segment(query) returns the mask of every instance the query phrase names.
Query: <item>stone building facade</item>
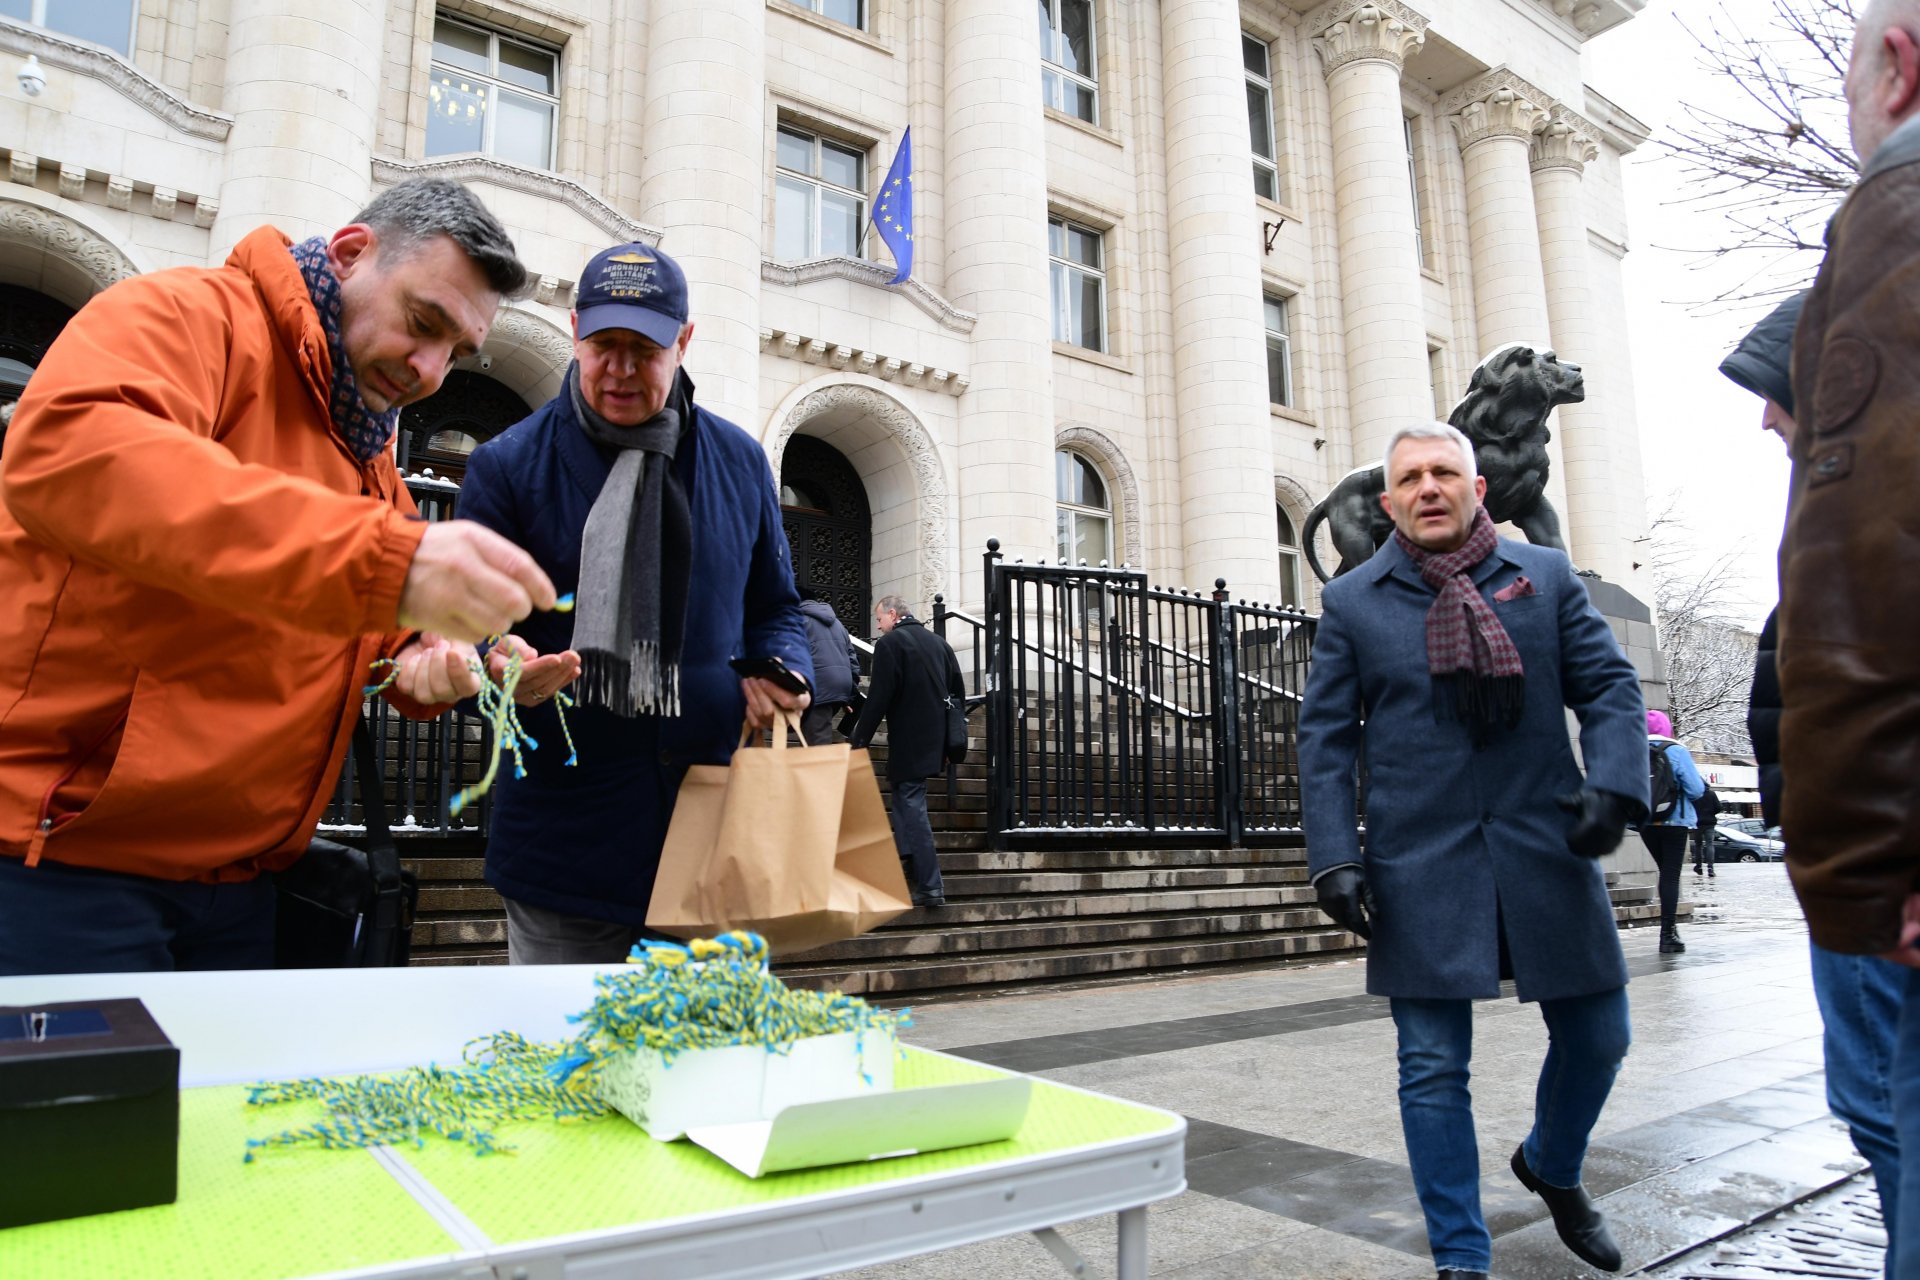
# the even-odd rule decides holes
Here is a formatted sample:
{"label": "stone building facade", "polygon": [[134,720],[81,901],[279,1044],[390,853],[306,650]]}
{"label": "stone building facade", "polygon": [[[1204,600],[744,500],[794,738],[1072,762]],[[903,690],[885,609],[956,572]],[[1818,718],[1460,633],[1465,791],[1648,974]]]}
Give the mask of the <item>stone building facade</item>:
{"label": "stone building facade", "polygon": [[[1375,459],[1391,430],[1455,403],[1482,354],[1511,341],[1550,345],[1588,370],[1588,399],[1556,416],[1553,489],[1577,563],[1646,598],[1633,552],[1646,527],[1620,265],[1627,246],[1620,164],[1647,131],[1582,79],[1582,47],[1635,14],[1643,0],[1040,0],[987,0],[103,0],[84,6],[0,0],[0,399],[10,399],[70,309],[129,272],[220,262],[240,236],[267,222],[297,237],[338,227],[375,191],[415,173],[467,181],[510,226],[539,286],[503,311],[486,349],[409,417],[410,467],[457,473],[464,450],[556,392],[570,352],[568,306],[575,277],[592,253],[619,240],[656,240],[688,269],[697,325],[688,360],[704,402],[761,438],[782,480],[801,573],[855,618],[882,592],[977,602],[981,550],[992,536],[1012,555],[1127,561],[1160,581],[1312,606],[1312,580],[1296,550],[1309,508],[1344,472]],[[913,277],[904,285],[867,218],[909,126],[915,212]]]}

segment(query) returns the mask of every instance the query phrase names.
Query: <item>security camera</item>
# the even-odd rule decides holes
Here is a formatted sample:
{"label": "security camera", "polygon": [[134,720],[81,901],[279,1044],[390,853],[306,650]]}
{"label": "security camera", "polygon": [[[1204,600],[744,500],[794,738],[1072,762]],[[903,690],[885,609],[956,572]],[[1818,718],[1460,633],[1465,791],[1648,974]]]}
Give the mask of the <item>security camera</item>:
{"label": "security camera", "polygon": [[27,96],[38,97],[46,87],[46,78],[36,55],[30,55],[17,74],[18,83]]}

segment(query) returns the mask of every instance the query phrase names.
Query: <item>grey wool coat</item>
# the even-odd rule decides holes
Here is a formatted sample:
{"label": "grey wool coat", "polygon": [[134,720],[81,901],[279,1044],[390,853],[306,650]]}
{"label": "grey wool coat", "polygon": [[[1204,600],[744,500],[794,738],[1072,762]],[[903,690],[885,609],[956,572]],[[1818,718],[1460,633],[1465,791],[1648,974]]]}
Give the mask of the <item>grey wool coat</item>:
{"label": "grey wool coat", "polygon": [[[1596,993],[1625,985],[1626,969],[1601,868],[1566,847],[1572,820],[1553,800],[1583,786],[1563,707],[1577,714],[1588,785],[1645,801],[1648,785],[1644,706],[1636,673],[1562,552],[1504,540],[1470,574],[1519,649],[1525,673],[1525,702],[1518,727],[1494,730],[1477,750],[1464,723],[1437,718],[1427,659],[1424,619],[1436,596],[1395,541],[1326,587],[1298,734],[1310,869],[1314,878],[1341,864],[1362,863],[1378,904],[1368,955],[1368,992],[1404,998],[1490,998],[1498,995],[1502,925],[1521,1000],[1549,1000]],[[1365,853],[1356,826],[1356,764],[1363,760],[1368,779]]]}

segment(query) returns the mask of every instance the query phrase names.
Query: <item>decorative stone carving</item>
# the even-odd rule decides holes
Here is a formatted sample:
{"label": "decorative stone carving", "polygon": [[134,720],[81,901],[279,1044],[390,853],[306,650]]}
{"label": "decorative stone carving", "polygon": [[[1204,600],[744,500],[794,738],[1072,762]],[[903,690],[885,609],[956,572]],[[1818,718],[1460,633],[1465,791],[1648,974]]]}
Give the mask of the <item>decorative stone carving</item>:
{"label": "decorative stone carving", "polygon": [[[843,256],[836,256],[789,264],[762,259],[761,278],[764,283],[793,287],[820,280],[841,279],[888,288],[894,269],[874,262]],[[971,333],[978,317],[959,308],[918,280],[910,279],[894,289],[943,327],[961,334]]]}
{"label": "decorative stone carving", "polygon": [[948,508],[945,474],[937,443],[910,411],[882,391],[858,384],[846,383],[823,387],[803,397],[778,426],[768,445],[774,472],[778,476],[786,444],[798,427],[817,415],[837,409],[848,409],[868,418],[885,430],[905,457],[913,474],[918,500],[920,564],[920,596],[927,601],[946,590],[949,563]]}
{"label": "decorative stone carving", "polygon": [[1382,60],[1403,69],[1406,59],[1424,44],[1427,19],[1398,0],[1333,0],[1307,16],[1307,27],[1320,33],[1311,41],[1327,76],[1350,63],[1363,60]]}
{"label": "decorative stone carving", "polygon": [[123,176],[115,175],[109,178],[107,186],[107,202],[110,207],[120,210],[126,210],[130,208],[133,189],[131,180]]}
{"label": "decorative stone carving", "polygon": [[36,55],[44,66],[98,79],[173,128],[188,134],[225,142],[232,127],[232,117],[189,103],[111,52],[40,29],[0,20],[0,50],[24,57]]}
{"label": "decorative stone carving", "polygon": [[211,228],[217,216],[219,205],[217,198],[203,196],[196,199],[193,218],[194,226],[203,229]]}
{"label": "decorative stone carving", "polygon": [[134,263],[119,249],[79,223],[61,214],[12,200],[0,199],[0,237],[29,243],[71,263],[85,272],[100,289],[138,273]]}
{"label": "decorative stone carving", "polygon": [[1143,527],[1141,516],[1143,501],[1136,476],[1124,452],[1107,436],[1091,425],[1078,422],[1066,422],[1056,430],[1056,448],[1077,450],[1094,461],[1120,493],[1121,562],[1137,569],[1145,566]]}
{"label": "decorative stone carving", "polygon": [[909,362],[824,338],[770,328],[762,331],[761,350],[774,352],[783,358],[798,360],[809,365],[824,365],[836,369],[853,368],[879,377],[886,381],[899,381],[957,397],[970,386],[970,379],[952,371]]}
{"label": "decorative stone carving", "polygon": [[1547,121],[1535,133],[1532,140],[1531,167],[1536,171],[1557,168],[1568,168],[1578,174],[1584,172],[1584,165],[1598,159],[1597,128],[1580,116],[1562,105],[1556,105]]}
{"label": "decorative stone carving", "polygon": [[546,366],[556,380],[563,375],[574,358],[573,342],[569,335],[543,317],[511,305],[501,306],[488,341],[504,340],[529,353]]}
{"label": "decorative stone carving", "polygon": [[32,186],[36,184],[39,161],[37,155],[16,149],[10,153],[9,164],[9,178],[12,182],[23,185]]}
{"label": "decorative stone carving", "polygon": [[548,172],[527,169],[488,156],[468,155],[453,158],[413,161],[375,155],[372,161],[372,176],[376,186],[390,186],[416,176],[437,176],[465,183],[480,182],[562,203],[612,238],[622,242],[637,241],[658,245],[664,239],[665,231],[629,218],[605,200],[578,183]]}
{"label": "decorative stone carving", "polygon": [[66,199],[75,200],[81,199],[85,191],[86,171],[82,168],[62,163],[59,168],[58,189],[61,196]]}
{"label": "decorative stone carving", "polygon": [[1489,72],[1450,93],[1442,101],[1440,110],[1451,122],[1459,135],[1463,150],[1485,140],[1502,137],[1529,139],[1549,114],[1554,103],[1549,96],[1503,66]]}
{"label": "decorative stone carving", "polygon": [[153,189],[151,199],[153,216],[163,220],[172,220],[177,207],[178,192],[170,187],[156,185]]}

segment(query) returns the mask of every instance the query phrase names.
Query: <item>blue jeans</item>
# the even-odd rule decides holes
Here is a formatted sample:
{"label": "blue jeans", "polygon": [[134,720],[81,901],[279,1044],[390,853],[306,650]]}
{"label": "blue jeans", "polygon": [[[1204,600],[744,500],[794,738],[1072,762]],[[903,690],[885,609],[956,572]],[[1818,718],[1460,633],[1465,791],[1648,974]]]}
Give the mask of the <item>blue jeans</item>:
{"label": "blue jeans", "polygon": [[[1890,1077],[1895,1132],[1900,1146],[1920,1151],[1920,970],[1906,970]],[[1902,1280],[1920,1280],[1920,1230],[1900,1233],[1890,1274]],[[1898,1188],[1896,1215],[1906,1223],[1920,1223],[1920,1177],[1905,1179]]]}
{"label": "blue jeans", "polygon": [[1837,953],[1811,945],[1813,985],[1824,1024],[1827,1099],[1832,1113],[1848,1125],[1855,1147],[1873,1168],[1889,1242],[1888,1255],[1889,1276],[1897,1249],[1896,1225],[1900,1196],[1900,1143],[1896,1133],[1892,1084],[1896,1035],[1910,970],[1881,958]]}
{"label": "blue jeans", "polygon": [[[1426,1221],[1435,1268],[1489,1271],[1492,1242],[1480,1207],[1480,1170],[1469,1088],[1473,1009],[1469,999],[1393,999],[1390,1004],[1399,1039],[1400,1110],[1413,1178]],[[1528,1166],[1540,1180],[1555,1187],[1577,1186],[1590,1134],[1608,1096],[1631,1039],[1625,987],[1595,994],[1539,1003],[1551,1040],[1537,1084],[1535,1122],[1523,1145]]]}
{"label": "blue jeans", "polygon": [[925,779],[891,779],[892,806],[891,817],[898,853],[904,864],[912,895],[917,899],[944,897],[944,888],[927,807]]}
{"label": "blue jeans", "polygon": [[234,883],[177,882],[46,862],[30,868],[21,860],[0,855],[0,977],[75,972],[123,972],[271,968],[274,963],[275,896],[270,877]]}

